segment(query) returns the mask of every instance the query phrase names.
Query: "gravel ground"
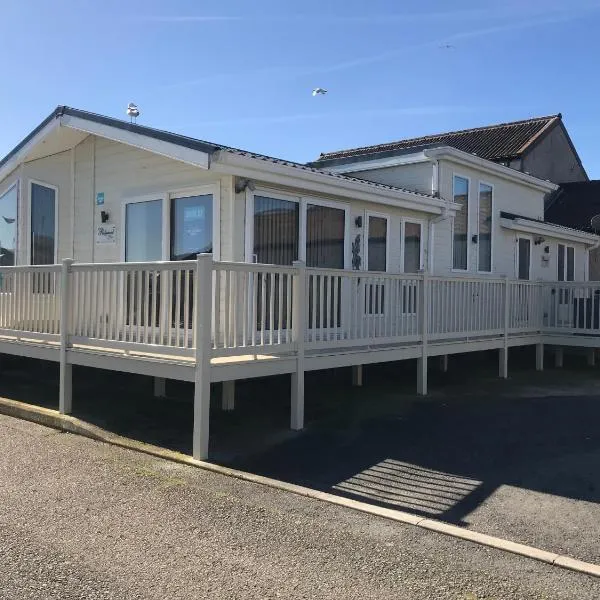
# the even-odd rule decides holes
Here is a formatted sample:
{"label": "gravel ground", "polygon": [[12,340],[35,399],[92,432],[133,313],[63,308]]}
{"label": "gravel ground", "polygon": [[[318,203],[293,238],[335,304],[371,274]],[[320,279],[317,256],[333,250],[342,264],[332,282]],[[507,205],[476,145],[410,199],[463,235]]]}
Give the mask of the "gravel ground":
{"label": "gravel ground", "polygon": [[0,599],[157,598],[383,598],[476,600],[481,599],[595,599],[600,597],[600,580],[468,543],[275,490],[163,461],[0,415]]}

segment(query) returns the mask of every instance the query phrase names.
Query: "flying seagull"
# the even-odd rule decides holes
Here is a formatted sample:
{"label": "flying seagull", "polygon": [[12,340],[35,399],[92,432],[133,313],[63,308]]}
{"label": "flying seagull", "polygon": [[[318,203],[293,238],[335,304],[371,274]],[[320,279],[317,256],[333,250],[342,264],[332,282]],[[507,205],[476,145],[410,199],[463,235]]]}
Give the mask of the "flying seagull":
{"label": "flying seagull", "polygon": [[445,50],[451,49],[455,49],[455,47],[453,44],[447,43],[442,43],[444,44],[440,44],[439,47],[441,49],[447,49]]}
{"label": "flying seagull", "polygon": [[315,97],[319,95],[323,95],[327,94],[327,90],[323,88],[319,87],[318,87],[314,89],[313,89],[312,93],[313,97]]}

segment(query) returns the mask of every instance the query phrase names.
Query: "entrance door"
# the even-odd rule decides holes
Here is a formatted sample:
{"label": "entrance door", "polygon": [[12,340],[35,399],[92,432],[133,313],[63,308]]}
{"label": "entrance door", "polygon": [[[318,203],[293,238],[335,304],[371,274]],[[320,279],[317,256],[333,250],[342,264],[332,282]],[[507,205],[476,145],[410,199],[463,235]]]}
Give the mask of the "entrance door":
{"label": "entrance door", "polygon": [[531,240],[528,238],[518,237],[517,258],[517,278],[520,280],[530,280],[531,262]]}

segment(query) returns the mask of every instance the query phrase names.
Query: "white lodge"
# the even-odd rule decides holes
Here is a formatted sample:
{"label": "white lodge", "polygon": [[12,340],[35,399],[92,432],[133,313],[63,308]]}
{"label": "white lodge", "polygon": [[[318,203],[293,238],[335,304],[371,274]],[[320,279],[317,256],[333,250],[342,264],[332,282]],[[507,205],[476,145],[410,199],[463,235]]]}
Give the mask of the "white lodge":
{"label": "white lodge", "polygon": [[418,392],[427,393],[427,357],[495,348],[500,349],[500,374],[506,377],[509,346],[536,344],[541,369],[544,344],[594,346],[600,330],[600,298],[594,285],[586,283],[588,252],[600,242],[596,235],[543,223],[544,196],[557,186],[444,145],[391,157],[307,166],[205,142],[60,106],[0,163],[0,352],[31,356],[61,363],[60,411],[71,410],[71,365],[77,364],[156,376],[158,394],[164,378],[195,381],[194,457],[208,456],[210,382],[224,382],[224,405],[233,408],[234,380],[280,373],[292,373],[291,427],[303,428],[304,371],[352,365],[358,382],[362,364],[418,358]]}

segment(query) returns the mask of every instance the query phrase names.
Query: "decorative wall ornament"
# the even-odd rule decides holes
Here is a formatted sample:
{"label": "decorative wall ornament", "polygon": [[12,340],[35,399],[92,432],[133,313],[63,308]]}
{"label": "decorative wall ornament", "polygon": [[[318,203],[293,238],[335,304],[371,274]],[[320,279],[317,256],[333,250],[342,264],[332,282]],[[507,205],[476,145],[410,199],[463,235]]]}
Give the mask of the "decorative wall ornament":
{"label": "decorative wall ornament", "polygon": [[353,270],[360,270],[362,261],[360,252],[361,248],[361,235],[357,234],[351,248],[352,254],[352,266]]}

